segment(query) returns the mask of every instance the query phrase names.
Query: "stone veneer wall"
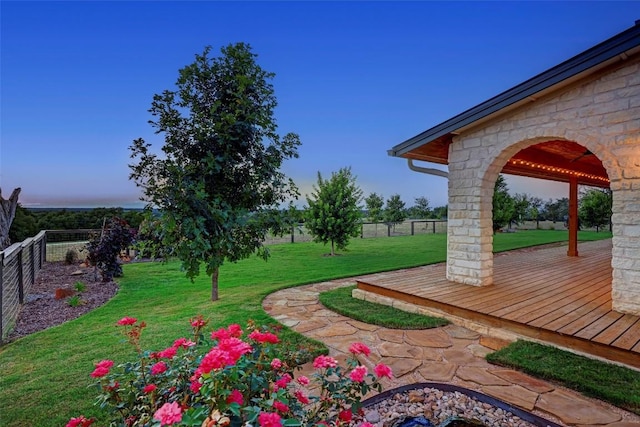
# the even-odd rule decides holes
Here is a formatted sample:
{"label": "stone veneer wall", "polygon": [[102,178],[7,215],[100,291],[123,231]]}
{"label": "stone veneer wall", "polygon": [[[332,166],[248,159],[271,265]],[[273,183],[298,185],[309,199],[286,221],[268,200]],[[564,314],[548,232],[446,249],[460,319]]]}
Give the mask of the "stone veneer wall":
{"label": "stone veneer wall", "polygon": [[613,193],[613,250],[612,254],[613,280],[612,296],[614,310],[640,315],[640,58],[635,57],[614,68],[522,107],[507,116],[458,135],[449,147],[449,206],[447,276],[449,280],[477,286],[491,285],[493,272],[492,198],[495,181],[506,162],[519,151],[531,145],[550,140],[571,140],[587,148],[601,160],[609,176]]}

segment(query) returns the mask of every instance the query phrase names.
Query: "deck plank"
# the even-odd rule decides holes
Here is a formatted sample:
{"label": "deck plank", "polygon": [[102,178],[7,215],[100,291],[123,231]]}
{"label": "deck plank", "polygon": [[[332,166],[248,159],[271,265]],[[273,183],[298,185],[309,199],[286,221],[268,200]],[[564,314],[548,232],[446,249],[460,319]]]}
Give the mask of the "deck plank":
{"label": "deck plank", "polygon": [[422,305],[438,307],[452,313],[464,313],[471,320],[484,322],[493,327],[503,327],[533,338],[545,339],[558,345],[567,346],[640,367],[640,317],[613,312],[611,305],[611,240],[580,243],[579,257],[566,257],[566,246],[496,254],[494,258],[494,284],[486,287],[474,287],[446,280],[446,264],[439,264],[374,275],[359,281],[370,291]]}

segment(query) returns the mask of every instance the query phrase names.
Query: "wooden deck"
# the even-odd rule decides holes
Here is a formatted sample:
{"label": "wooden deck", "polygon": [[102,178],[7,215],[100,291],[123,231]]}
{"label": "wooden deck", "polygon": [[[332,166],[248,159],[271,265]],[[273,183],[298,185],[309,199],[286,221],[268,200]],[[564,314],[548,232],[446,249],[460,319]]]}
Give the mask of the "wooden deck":
{"label": "wooden deck", "polygon": [[579,257],[567,257],[567,246],[509,252],[494,255],[494,284],[487,287],[475,287],[447,281],[445,277],[445,264],[440,264],[374,275],[358,281],[358,288],[367,291],[424,306],[433,307],[448,313],[490,326],[510,330],[518,334],[640,368],[640,317],[613,312],[611,308],[611,240],[579,243]]}

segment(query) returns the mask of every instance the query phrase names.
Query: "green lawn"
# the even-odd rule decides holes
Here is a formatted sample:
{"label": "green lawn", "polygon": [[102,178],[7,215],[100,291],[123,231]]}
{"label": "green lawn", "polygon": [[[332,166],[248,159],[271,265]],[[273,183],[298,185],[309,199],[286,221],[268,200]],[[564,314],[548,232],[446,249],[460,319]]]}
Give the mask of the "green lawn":
{"label": "green lawn", "polygon": [[[104,425],[104,414],[93,405],[95,394],[89,374],[95,362],[109,357],[119,363],[131,357],[131,350],[124,344],[114,323],[125,315],[136,317],[149,323],[142,341],[147,349],[163,349],[178,337],[188,333],[188,319],[200,313],[211,319],[212,327],[233,322],[244,324],[249,318],[265,324],[271,320],[261,308],[261,301],[268,294],[281,288],[331,279],[440,262],[446,259],[446,235],[440,234],[387,238],[353,239],[348,251],[337,257],[326,257],[327,248],[313,243],[284,244],[271,247],[272,257],[267,263],[255,257],[222,267],[220,274],[220,301],[209,302],[210,286],[209,277],[200,277],[193,284],[185,278],[177,262],[166,264],[147,263],[125,265],[125,277],[119,279],[120,291],[108,304],[74,321],[21,339],[0,349],[0,426],[63,426],[70,417],[82,414],[98,418],[98,425]],[[496,251],[566,240],[567,233],[559,231],[526,231],[495,236],[494,245]],[[580,234],[582,241],[610,237],[604,233],[585,232]],[[288,333],[285,339],[313,345],[298,334]]]}
{"label": "green lawn", "polygon": [[486,360],[496,364],[516,368],[534,376],[559,383],[565,386],[581,392],[586,395],[604,400],[640,415],[640,373],[630,369],[588,358],[552,347],[525,341],[518,341],[500,350],[488,355]]}
{"label": "green lawn", "polygon": [[377,325],[392,329],[427,329],[434,328],[446,325],[450,323],[448,320],[440,317],[421,315],[404,311],[388,306],[361,300],[352,297],[352,292],[355,288],[355,285],[325,291],[320,293],[319,298],[320,302],[327,308],[345,316],[365,323]]}

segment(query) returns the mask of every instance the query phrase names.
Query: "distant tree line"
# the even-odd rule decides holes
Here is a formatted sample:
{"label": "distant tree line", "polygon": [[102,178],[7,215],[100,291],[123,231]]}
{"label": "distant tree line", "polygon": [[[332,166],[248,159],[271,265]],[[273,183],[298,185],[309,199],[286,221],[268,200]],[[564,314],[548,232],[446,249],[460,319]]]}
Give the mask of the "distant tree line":
{"label": "distant tree line", "polygon": [[[566,223],[569,215],[569,198],[561,198],[544,202],[541,198],[522,193],[511,195],[503,176],[499,175],[494,188],[493,205],[493,226],[494,232],[506,227],[512,227],[527,221],[536,221],[538,228],[540,221],[549,221]],[[610,228],[612,211],[612,199],[611,190],[582,187],[579,194],[578,211],[579,227],[595,228],[598,232],[601,228]]]}
{"label": "distant tree line", "polygon": [[9,235],[12,243],[22,241],[37,234],[41,230],[99,229],[101,229],[106,220],[116,217],[125,220],[130,227],[137,228],[140,224],[144,216],[142,210],[127,210],[120,208],[70,209],[29,209],[18,205]]}

